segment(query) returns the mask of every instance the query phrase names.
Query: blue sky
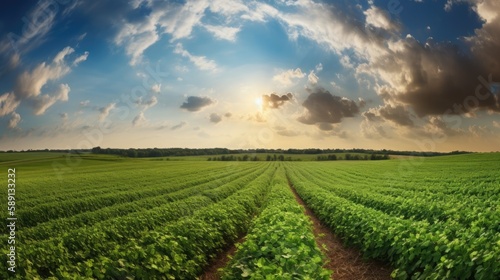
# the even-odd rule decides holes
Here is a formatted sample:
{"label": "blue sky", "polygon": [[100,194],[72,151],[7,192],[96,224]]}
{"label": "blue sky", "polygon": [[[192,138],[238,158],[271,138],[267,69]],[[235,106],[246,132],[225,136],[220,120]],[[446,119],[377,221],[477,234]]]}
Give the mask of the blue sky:
{"label": "blue sky", "polygon": [[41,0],[2,5],[0,23],[0,149],[127,147],[332,148],[360,148],[449,151],[453,150],[500,151],[500,107],[497,82],[500,78],[500,59],[497,54],[500,44],[500,4],[493,0],[346,1],[292,0],[257,1],[221,0],[164,1],[156,0],[132,0],[118,5],[116,1]]}

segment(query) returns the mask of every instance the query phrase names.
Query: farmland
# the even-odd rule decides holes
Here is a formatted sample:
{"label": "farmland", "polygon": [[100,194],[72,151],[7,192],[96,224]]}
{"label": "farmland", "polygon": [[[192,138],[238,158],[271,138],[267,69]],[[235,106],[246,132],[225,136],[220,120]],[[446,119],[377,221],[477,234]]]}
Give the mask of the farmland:
{"label": "farmland", "polygon": [[[385,262],[393,268],[392,277],[400,279],[500,279],[500,154],[455,155],[431,158],[405,158],[382,161],[357,161],[231,162],[192,160],[133,159],[108,155],[67,155],[55,153],[41,153],[16,157],[11,154],[0,154],[0,169],[16,168],[16,277],[20,279],[52,278],[57,279],[79,278],[90,279],[195,279],[201,276],[210,264],[238,240],[244,237],[231,260],[225,265],[221,273],[223,279],[333,279],[337,271],[324,268],[329,261],[314,236],[311,222],[293,195],[294,190],[318,218],[349,247],[361,251],[365,257]],[[0,278],[5,279],[14,275],[7,270],[8,234],[5,230],[1,236],[2,259]],[[7,206],[7,195],[0,198],[1,205]],[[2,213],[2,221],[7,219],[6,209]]]}

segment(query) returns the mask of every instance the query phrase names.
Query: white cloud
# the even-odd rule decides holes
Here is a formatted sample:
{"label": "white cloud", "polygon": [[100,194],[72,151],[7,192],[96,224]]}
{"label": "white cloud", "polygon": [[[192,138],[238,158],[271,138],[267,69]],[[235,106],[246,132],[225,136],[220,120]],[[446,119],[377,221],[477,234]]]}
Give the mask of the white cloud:
{"label": "white cloud", "polygon": [[448,11],[448,13],[451,9],[455,1],[456,2],[458,1],[454,0],[456,1],[452,0],[447,0],[447,2],[446,2],[444,7],[445,11]]}
{"label": "white cloud", "polygon": [[238,30],[230,27],[224,28],[217,27],[204,24],[202,20],[208,10],[221,16],[226,22],[230,22],[236,15],[248,14],[249,8],[240,0],[187,0],[184,4],[160,1],[145,1],[135,0],[130,3],[130,8],[137,9],[143,4],[149,7],[152,11],[141,21],[128,22],[124,18],[120,24],[122,27],[116,36],[114,41],[116,45],[124,46],[127,54],[131,57],[130,64],[135,66],[141,59],[144,51],[159,40],[163,34],[169,34],[171,42],[191,36],[194,27],[200,25],[205,28],[217,38],[222,39],[233,39]]}
{"label": "white cloud", "polygon": [[278,74],[273,77],[273,80],[283,84],[285,85],[289,85],[293,83],[293,80],[298,79],[305,77],[305,75],[300,68],[295,68],[297,69],[290,69],[282,72]]}
{"label": "white cloud", "polygon": [[26,71],[24,72],[18,77],[14,91],[17,97],[21,99],[33,97],[40,95],[42,87],[49,81],[57,80],[70,72],[71,68],[67,66],[64,60],[67,55],[71,54],[74,50],[69,47],[67,47],[57,54],[53,60],[53,63],[47,65],[45,62],[41,63],[30,72]]}
{"label": "white cloud", "polygon": [[369,139],[389,138],[389,136],[385,129],[383,125],[376,124],[366,119],[365,119],[361,122],[360,126],[361,132],[363,136]]}
{"label": "white cloud", "polygon": [[52,95],[45,94],[38,96],[33,99],[33,107],[34,111],[33,111],[35,115],[40,115],[44,114],[47,109],[53,105],[58,101],[68,101],[68,95],[70,91],[70,87],[66,84],[60,84],[56,92]]}
{"label": "white cloud", "polygon": [[84,100],[86,101],[82,101],[79,103],[81,107],[86,107],[90,104],[90,100]]}
{"label": "white cloud", "polygon": [[354,69],[354,66],[352,62],[351,63],[351,58],[347,55],[343,55],[340,60],[340,62],[345,68],[350,69]]}
{"label": "white cloud", "polygon": [[20,62],[20,57],[19,53],[15,53],[10,57],[9,62],[9,68],[12,69],[16,68],[19,64]]}
{"label": "white cloud", "polygon": [[157,41],[161,37],[157,34],[156,27],[157,22],[151,17],[146,17],[145,16],[146,20],[137,24],[123,23],[123,27],[114,40],[115,44],[120,45],[125,45],[125,50],[127,55],[131,56],[130,65],[135,65],[141,60],[143,52]]}
{"label": "white cloud", "polygon": [[174,69],[178,72],[183,73],[189,72],[189,70],[186,66],[182,65],[176,65]]}
{"label": "white cloud", "polygon": [[268,17],[276,17],[279,13],[279,11],[275,8],[267,4],[259,2],[252,2],[252,8],[246,13],[241,16],[242,19],[244,19],[252,21],[265,22]]}
{"label": "white cloud", "polygon": [[63,63],[64,62],[64,58],[68,55],[74,52],[74,49],[68,46],[67,46],[54,57],[53,62],[57,64]]}
{"label": "white cloud", "polygon": [[87,60],[89,53],[87,50],[84,54],[76,58],[73,63],[73,66],[77,66],[79,63]]}
{"label": "white cloud", "polygon": [[480,17],[486,21],[486,24],[490,24],[494,22],[495,20],[499,21],[500,12],[498,8],[500,4],[498,1],[494,0],[486,0],[480,1],[472,0],[472,1],[475,5],[475,9],[477,13]]}
{"label": "white cloud", "polygon": [[23,72],[16,78],[13,91],[4,94],[0,96],[0,116],[4,116],[12,112],[25,100],[33,107],[33,111],[35,115],[41,115],[57,101],[67,101],[70,88],[67,84],[61,84],[53,94],[42,94],[42,89],[48,82],[58,80],[70,72],[72,68],[67,65],[66,60],[67,56],[75,51],[70,47],[66,47],[55,55],[51,63],[42,62],[31,70],[27,70]]}
{"label": "white cloud", "polygon": [[362,54],[373,52],[378,52],[380,46],[377,44],[383,41],[376,38],[378,37],[370,36],[362,29],[357,21],[349,17],[342,11],[324,3],[318,3],[311,1],[299,1],[296,5],[297,12],[293,13],[278,13],[273,16],[282,22],[290,35],[296,33],[302,37],[307,38],[325,46],[337,54],[346,49],[354,49],[357,53]]}
{"label": "white cloud", "polygon": [[208,1],[210,2],[210,6],[209,7],[212,12],[220,14],[226,17],[230,18],[235,15],[242,13],[248,12],[249,8],[244,4],[247,1],[235,0],[217,0],[213,1]]}
{"label": "white cloud", "polygon": [[366,23],[367,25],[371,25],[375,27],[384,29],[386,30],[395,31],[399,30],[399,26],[393,22],[392,22],[390,17],[388,13],[385,11],[375,6],[371,6],[370,8],[365,11],[364,12],[364,13],[366,17]]}
{"label": "white cloud", "polygon": [[323,70],[323,66],[322,63],[320,63],[316,65],[315,68],[316,73],[318,73],[322,71]]}
{"label": "white cloud", "polygon": [[188,58],[195,66],[201,70],[205,70],[216,71],[217,69],[217,64],[212,60],[207,59],[205,56],[197,56],[193,55],[183,48],[182,44],[181,43],[177,43],[175,49],[174,48],[174,53],[179,54],[184,57]]}
{"label": "white cloud", "polygon": [[45,36],[53,27],[57,12],[57,10],[51,9],[52,1],[39,1],[23,20],[24,20],[25,24],[22,29],[22,33],[19,34],[11,33],[0,42],[0,50],[4,51],[3,46],[13,47],[16,53],[23,53],[38,46],[44,40]]}
{"label": "white cloud", "polygon": [[133,126],[139,126],[145,123],[147,120],[144,115],[144,112],[141,111],[133,120],[132,122]]}
{"label": "white cloud", "polygon": [[84,33],[79,36],[78,35],[77,41],[79,42],[83,40],[87,35],[87,32]]}
{"label": "white cloud", "polygon": [[107,118],[111,111],[112,110],[114,109],[116,104],[115,103],[111,103],[107,105],[106,106],[99,109],[100,114],[99,114],[98,118],[100,122],[102,122]]}
{"label": "white cloud", "polygon": [[210,6],[209,1],[205,0],[193,1],[188,1],[184,5],[180,6],[176,5],[168,10],[158,10],[156,13],[161,21],[159,23],[166,33],[170,33],[172,37],[171,41],[173,41],[190,36],[194,26],[200,23],[204,15],[206,9]]}
{"label": "white cloud", "polygon": [[12,129],[16,128],[18,124],[21,120],[21,116],[17,113],[16,112],[12,112],[11,115],[11,117],[8,124],[8,128]]}
{"label": "white cloud", "polygon": [[143,98],[141,97],[135,102],[138,106],[143,108],[143,110],[146,110],[150,108],[155,106],[158,102],[158,101],[157,97],[153,95],[149,100],[143,100]]}
{"label": "white cloud", "polygon": [[155,93],[160,93],[161,91],[161,84],[155,84],[151,87],[151,91]]}
{"label": "white cloud", "polygon": [[19,105],[21,100],[17,100],[15,94],[11,92],[7,93],[2,94],[4,95],[0,95],[0,117],[11,113],[14,112]]}
{"label": "white cloud", "polygon": [[213,34],[215,38],[234,42],[236,39],[236,35],[240,30],[240,28],[222,26],[204,25],[203,27],[209,32]]}
{"label": "white cloud", "polygon": [[315,85],[318,83],[319,79],[317,75],[315,74],[313,70],[311,70],[308,76],[308,80],[310,84]]}

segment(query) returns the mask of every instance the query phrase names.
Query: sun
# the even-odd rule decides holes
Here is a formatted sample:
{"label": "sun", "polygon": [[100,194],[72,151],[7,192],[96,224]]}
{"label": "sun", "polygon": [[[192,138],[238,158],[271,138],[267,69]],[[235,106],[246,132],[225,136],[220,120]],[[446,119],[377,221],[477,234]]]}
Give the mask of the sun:
{"label": "sun", "polygon": [[255,103],[258,107],[260,111],[261,110],[263,109],[263,101],[261,97],[255,99]]}

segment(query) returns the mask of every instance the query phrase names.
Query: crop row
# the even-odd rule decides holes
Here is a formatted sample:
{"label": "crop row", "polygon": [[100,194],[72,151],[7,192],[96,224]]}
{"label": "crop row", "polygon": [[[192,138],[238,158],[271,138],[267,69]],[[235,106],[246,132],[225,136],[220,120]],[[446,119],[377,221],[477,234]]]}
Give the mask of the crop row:
{"label": "crop row", "polygon": [[109,207],[116,204],[131,202],[140,199],[156,196],[175,191],[181,190],[185,188],[203,183],[213,185],[232,181],[241,174],[231,174],[228,172],[225,177],[214,179],[208,176],[200,176],[196,179],[187,182],[180,179],[173,185],[166,186],[158,185],[141,188],[137,188],[131,191],[114,194],[113,193],[95,197],[89,197],[49,203],[17,212],[19,223],[26,227],[31,227],[46,221],[64,217],[70,217],[76,214],[89,211],[94,211],[105,207]]}
{"label": "crop row", "polygon": [[[219,188],[225,185],[235,185],[235,180],[248,177],[255,178],[263,169],[259,168],[250,172],[244,170],[240,172],[234,172],[232,175],[192,187],[161,195],[135,200],[131,202],[119,204],[89,212],[84,212],[67,218],[55,219],[21,231],[18,233],[24,239],[41,240],[56,236],[62,233],[70,231],[89,224],[95,225],[98,223],[114,223],[113,218],[131,215],[141,216],[148,212],[149,209],[154,209],[151,211],[161,211],[161,208],[158,208],[166,203],[180,200],[195,195],[199,194],[203,191],[207,191],[214,188]],[[140,211],[139,215],[135,214]]]}
{"label": "crop row", "polygon": [[[151,231],[143,231],[140,237],[130,240],[123,244],[114,244],[114,247],[105,253],[94,258],[70,265],[61,266],[52,274],[58,278],[69,278],[82,277],[94,279],[124,279],[128,277],[136,279],[196,279],[202,272],[205,266],[224,248],[235,241],[238,237],[247,231],[251,220],[260,208],[269,191],[269,183],[274,172],[273,168],[268,168],[265,172],[246,187],[226,198],[174,223],[169,224]],[[36,271],[29,269],[27,275],[32,277]]]}
{"label": "crop row", "polygon": [[[149,164],[147,169],[144,168],[144,162],[138,161],[112,163],[96,165],[83,161],[83,164],[67,172],[61,177],[57,176],[57,171],[52,169],[50,165],[46,166],[40,166],[41,175],[36,171],[30,172],[30,177],[21,177],[23,185],[31,191],[22,194],[23,200],[28,201],[35,199],[40,199],[50,197],[63,197],[77,192],[94,191],[98,190],[105,191],[122,185],[120,183],[125,177],[127,182],[133,185],[139,185],[143,182],[153,180],[153,181],[160,180],[179,174],[188,174],[196,170],[204,173],[213,170],[221,169],[221,166],[204,166],[200,164],[179,162],[168,165],[168,172],[165,172],[165,164]],[[165,173],[164,176],[156,176]]]}
{"label": "crop row", "polygon": [[[36,276],[45,278],[53,274],[57,268],[71,265],[74,261],[88,258],[98,252],[103,253],[113,247],[117,240],[125,240],[127,235],[136,235],[141,233],[142,229],[138,227],[132,227],[131,224],[138,225],[139,221],[130,222],[127,224],[114,224],[113,230],[119,228],[121,229],[113,232],[109,228],[105,233],[102,227],[91,227],[85,228],[79,231],[74,231],[59,237],[19,246],[18,253],[23,256],[18,262],[18,270],[16,274],[27,279],[35,279]],[[211,200],[205,197],[198,197],[189,198],[181,201],[172,203],[163,208],[164,212],[161,218],[162,222],[172,221],[193,213],[198,210],[211,204]],[[2,275],[5,271],[0,271],[0,279]]]}
{"label": "crop row", "polygon": [[223,279],[267,279],[271,276],[275,279],[330,279],[331,271],[327,270],[322,267],[324,263],[324,257],[315,242],[311,222],[304,213],[304,209],[297,203],[287,183],[283,168],[279,168],[271,184],[272,188],[266,207],[253,224],[249,233],[246,237],[244,243],[239,244],[237,252],[224,271]]}
{"label": "crop row", "polygon": [[[182,200],[178,203],[168,203],[148,210],[137,212],[100,222],[95,223],[90,227],[86,227],[82,229],[68,229],[62,233],[61,239],[65,247],[72,248],[72,250],[86,252],[80,254],[77,260],[102,253],[109,249],[109,240],[117,242],[122,242],[130,238],[135,238],[141,231],[154,229],[173,219],[180,217],[174,213],[181,215],[187,215],[200,207],[195,207],[186,212],[182,212],[184,205]],[[254,172],[229,182],[222,186],[212,190],[215,191],[222,189],[219,200],[230,195],[226,190],[226,186],[230,186],[234,189],[233,193],[238,189],[242,188],[261,174],[255,170]],[[190,197],[186,201],[190,201],[191,196],[201,194],[203,190],[215,187],[218,185],[208,186],[205,184],[194,188],[180,191],[181,196],[176,197],[179,199]],[[197,197],[204,203],[198,204],[203,207],[207,206],[214,201],[208,197]],[[25,243],[31,245],[36,246],[38,241],[31,242],[26,239]],[[92,239],[92,242],[81,242],[81,240],[89,240]],[[101,235],[94,235],[97,231]],[[52,239],[56,239],[55,233]],[[22,233],[18,236],[23,237]]]}
{"label": "crop row", "polygon": [[[113,219],[84,228],[66,233],[58,237],[31,243],[21,247],[19,253],[24,256],[19,266],[25,269],[19,274],[28,278],[43,277],[68,278],[67,273],[73,274],[71,278],[84,275],[91,278],[101,277],[102,269],[94,270],[96,266],[106,265],[111,260],[118,266],[107,267],[107,278],[113,278],[114,269],[120,268],[118,261],[122,262],[122,256],[137,257],[142,254],[141,248],[145,247],[146,242],[154,240],[154,236],[159,233],[169,231],[181,242],[183,239],[173,231],[182,228],[181,224],[195,217],[203,216],[218,210],[219,205],[223,211],[223,205],[234,199],[235,193],[228,198],[223,199],[215,206],[212,200],[205,196],[193,196],[177,202],[169,203],[164,206],[135,214]],[[233,180],[230,184],[238,185],[241,193],[248,189],[247,185],[260,184],[265,180],[269,180],[271,169],[263,173],[261,168],[249,174]],[[89,263],[94,263],[92,270],[93,276],[87,276]],[[223,185],[220,196],[228,196]],[[197,242],[204,243],[203,239],[193,239],[193,243]],[[209,224],[211,219],[207,216],[204,222]],[[132,261],[129,265],[136,266],[140,264]],[[120,257],[112,256],[114,254],[120,254]],[[175,221],[182,217],[183,221]],[[244,207],[244,204],[238,205],[238,207]],[[154,264],[155,260],[148,260]],[[129,275],[136,275],[137,271]],[[198,188],[198,194],[202,191]],[[214,216],[214,220],[220,217]]]}
{"label": "crop row", "polygon": [[[80,174],[72,176],[66,182],[65,188],[57,188],[56,192],[52,194],[46,193],[37,197],[26,197],[26,194],[22,194],[23,204],[23,208],[29,208],[45,204],[83,198],[93,196],[100,196],[112,193],[126,192],[137,188],[137,186],[150,186],[157,185],[166,186],[183,184],[186,185],[200,184],[201,180],[209,178],[216,179],[229,174],[228,170],[225,170],[220,166],[216,168],[198,168],[190,169],[173,166],[175,168],[168,168],[169,172],[165,172],[161,170],[147,170],[147,173],[134,170],[130,170],[125,174],[119,172],[118,175],[108,172],[99,174],[94,174],[90,177],[85,174]],[[33,189],[28,182],[23,182],[23,185],[31,190]],[[49,182],[36,182],[46,186],[53,185]],[[205,177],[192,176],[196,174],[205,174],[210,175]],[[126,177],[126,184],[117,182],[123,182]]]}
{"label": "crop row", "polygon": [[500,279],[500,232],[484,232],[482,228],[465,228],[457,223],[435,223],[431,224],[425,221],[412,221],[389,215],[380,211],[349,201],[323,189],[303,176],[292,168],[288,168],[288,174],[298,193],[321,220],[348,243],[357,246],[363,250],[366,256],[376,258],[382,258],[390,261],[395,268],[393,276],[400,279],[465,279],[473,278],[478,279]]}
{"label": "crop row", "polygon": [[337,195],[358,203],[384,212],[393,216],[400,216],[417,220],[428,220],[430,223],[451,221],[453,223],[457,222],[467,227],[480,227],[486,230],[496,232],[500,232],[500,224],[496,221],[500,221],[500,209],[496,206],[495,197],[480,198],[473,196],[460,196],[441,193],[431,194],[408,191],[411,195],[406,196],[402,193],[398,196],[390,196],[379,194],[376,188],[370,189],[362,188],[355,184],[350,184],[332,183],[332,179],[336,174],[329,174],[318,169],[316,170],[309,170],[302,175],[309,181],[314,182],[324,189],[334,192]]}

